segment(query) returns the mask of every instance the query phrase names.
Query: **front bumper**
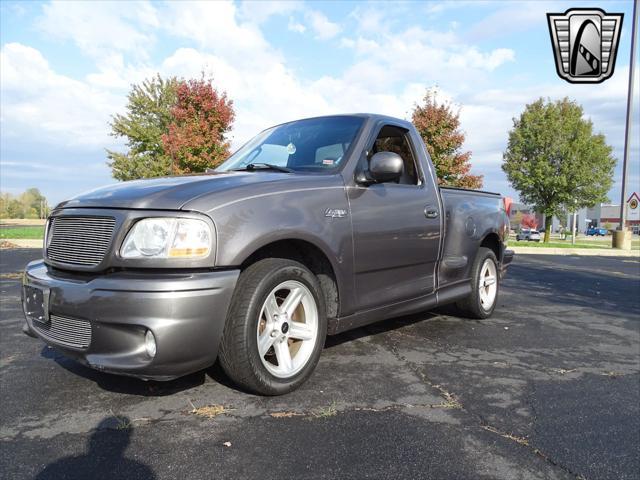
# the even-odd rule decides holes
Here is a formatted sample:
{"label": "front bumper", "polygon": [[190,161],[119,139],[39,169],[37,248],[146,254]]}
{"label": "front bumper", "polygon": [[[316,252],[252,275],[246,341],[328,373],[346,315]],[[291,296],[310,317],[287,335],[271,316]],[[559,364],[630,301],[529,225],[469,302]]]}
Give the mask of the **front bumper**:
{"label": "front bumper", "polygon": [[[120,272],[100,275],[74,274],[53,270],[40,260],[27,265],[23,279],[23,306],[26,318],[25,333],[38,337],[69,356],[95,369],[147,379],[169,380],[207,367],[214,363],[233,291],[239,274],[239,270],[176,273],[144,272]],[[46,321],[38,321],[26,314],[24,295],[26,286],[45,290]],[[74,325],[85,325],[90,333],[88,346],[70,345],[61,334],[75,340]],[[153,359],[148,355],[144,346],[144,334],[150,329],[156,340],[157,351]],[[51,330],[51,322],[58,318],[64,319],[57,333]]]}

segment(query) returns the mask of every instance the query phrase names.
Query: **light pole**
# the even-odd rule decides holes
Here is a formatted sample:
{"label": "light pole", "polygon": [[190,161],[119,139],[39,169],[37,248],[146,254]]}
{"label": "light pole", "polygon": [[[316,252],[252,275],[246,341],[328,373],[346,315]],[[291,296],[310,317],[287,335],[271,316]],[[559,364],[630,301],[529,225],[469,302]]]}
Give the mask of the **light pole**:
{"label": "light pole", "polygon": [[575,245],[576,241],[577,225],[576,226],[577,218],[577,200],[574,199],[573,217],[572,222],[572,245]]}
{"label": "light pole", "polygon": [[630,149],[630,134],[632,118],[633,96],[633,91],[635,75],[636,45],[636,33],[638,17],[637,6],[639,0],[634,0],[633,4],[630,59],[629,80],[627,100],[625,140],[622,175],[620,211],[620,224],[613,237],[613,247],[616,248],[629,250],[631,247],[631,235],[626,228],[626,183],[628,168]]}

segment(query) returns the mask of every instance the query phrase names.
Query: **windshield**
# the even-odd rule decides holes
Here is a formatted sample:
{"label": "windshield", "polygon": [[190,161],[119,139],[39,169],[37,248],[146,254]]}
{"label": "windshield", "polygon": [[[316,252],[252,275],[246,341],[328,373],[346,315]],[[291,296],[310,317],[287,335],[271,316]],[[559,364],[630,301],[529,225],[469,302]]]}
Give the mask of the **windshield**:
{"label": "windshield", "polygon": [[293,171],[332,171],[341,164],[349,148],[355,139],[364,119],[360,117],[342,116],[334,116],[296,121],[271,128],[260,133],[241,148],[215,170],[220,171],[226,171],[240,169],[246,169],[248,165],[261,165],[268,164],[287,168]]}

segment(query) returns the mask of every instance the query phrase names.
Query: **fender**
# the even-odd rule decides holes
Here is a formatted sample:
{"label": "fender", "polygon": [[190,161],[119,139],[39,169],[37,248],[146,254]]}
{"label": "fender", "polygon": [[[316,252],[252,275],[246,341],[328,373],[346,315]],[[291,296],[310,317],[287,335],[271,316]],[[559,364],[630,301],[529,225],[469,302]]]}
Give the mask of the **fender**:
{"label": "fender", "polygon": [[[349,207],[344,186],[334,184],[321,187],[274,193],[267,202],[261,197],[241,199],[233,204],[233,208],[214,209],[209,213],[216,227],[217,237],[216,267],[230,268],[239,266],[258,250],[272,243],[289,240],[306,242],[320,250],[330,263],[334,273],[340,298],[340,312],[350,311],[354,302],[353,283],[353,249],[352,230]],[[345,214],[337,216],[331,213],[340,210]]]}

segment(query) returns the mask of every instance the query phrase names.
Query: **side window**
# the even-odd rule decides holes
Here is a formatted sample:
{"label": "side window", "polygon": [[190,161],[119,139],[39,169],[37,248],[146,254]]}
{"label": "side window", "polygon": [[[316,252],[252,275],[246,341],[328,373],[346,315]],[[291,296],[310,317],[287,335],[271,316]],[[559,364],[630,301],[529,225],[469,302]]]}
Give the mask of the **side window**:
{"label": "side window", "polygon": [[403,172],[398,182],[399,184],[418,185],[418,173],[416,167],[415,161],[409,141],[407,137],[407,131],[399,127],[389,125],[385,125],[380,131],[374,143],[371,154],[372,155],[378,152],[387,151],[398,154],[403,160],[404,164]]}

